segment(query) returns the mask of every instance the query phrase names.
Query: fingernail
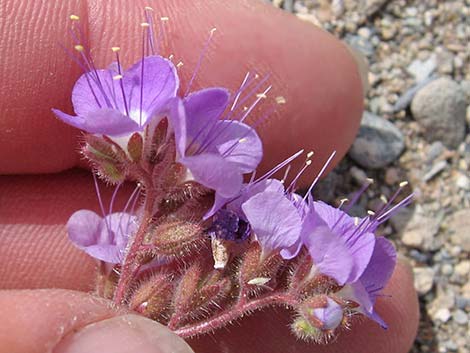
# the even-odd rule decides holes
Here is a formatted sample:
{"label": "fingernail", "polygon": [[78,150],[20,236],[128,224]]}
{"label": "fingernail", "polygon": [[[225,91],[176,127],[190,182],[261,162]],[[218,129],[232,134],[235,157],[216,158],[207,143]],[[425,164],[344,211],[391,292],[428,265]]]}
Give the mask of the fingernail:
{"label": "fingernail", "polygon": [[362,82],[363,91],[363,95],[366,96],[369,89],[369,81],[368,77],[369,71],[369,66],[368,62],[366,58],[361,52],[347,44],[345,44],[348,49],[356,62],[361,80]]}
{"label": "fingernail", "polygon": [[57,345],[53,352],[58,353],[155,353],[189,353],[193,352],[187,343],[164,326],[156,322],[140,316],[134,315],[127,315],[112,318],[88,325],[79,331],[68,335]]}

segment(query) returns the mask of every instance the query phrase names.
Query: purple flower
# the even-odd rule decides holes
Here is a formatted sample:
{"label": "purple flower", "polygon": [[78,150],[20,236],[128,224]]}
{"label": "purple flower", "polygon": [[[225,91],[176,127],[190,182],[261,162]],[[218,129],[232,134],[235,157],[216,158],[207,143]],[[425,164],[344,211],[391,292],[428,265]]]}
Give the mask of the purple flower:
{"label": "purple flower", "polygon": [[303,243],[307,248],[319,272],[333,278],[341,285],[357,281],[364,272],[371,258],[374,249],[375,241],[375,235],[371,232],[367,230],[367,224],[360,223],[356,225],[354,219],[341,210],[330,206],[321,202],[309,202],[310,209],[304,218],[302,225],[302,231],[301,238]]}
{"label": "purple flower", "polygon": [[374,250],[370,262],[358,281],[352,283],[349,287],[344,289],[345,293],[349,292],[348,298],[357,302],[360,306],[357,310],[380,324],[383,328],[387,328],[386,324],[378,314],[374,310],[374,306],[377,298],[388,282],[392,275],[396,264],[396,252],[391,242],[381,236],[376,239]]}
{"label": "purple flower", "polygon": [[67,223],[67,227],[69,238],[73,244],[94,258],[113,264],[122,262],[125,249],[130,235],[134,233],[136,229],[136,217],[127,213],[119,212],[110,214],[103,218],[98,215],[94,212],[87,210],[79,210],[72,215]]}
{"label": "purple flower", "polygon": [[268,190],[261,192],[250,198],[240,206],[246,216],[251,227],[264,252],[268,253],[275,250],[280,250],[281,257],[289,259],[296,255],[287,250],[295,245],[299,240],[301,229],[301,215],[290,199],[283,193]]}
{"label": "purple flower", "polygon": [[187,167],[189,173],[188,177],[215,191],[218,198],[228,199],[236,197],[239,193],[243,182],[243,174],[249,173],[255,170],[262,157],[262,143],[254,129],[240,121],[234,120],[221,120],[220,118],[227,107],[229,95],[225,89],[219,88],[209,88],[192,93],[182,100],[175,99],[170,110],[170,118],[175,134],[180,163]]}
{"label": "purple flower", "polygon": [[94,70],[84,74],[77,80],[72,93],[72,102],[76,116],[71,116],[56,109],[52,110],[58,118],[68,124],[92,134],[103,134],[111,136],[119,136],[142,130],[151,119],[161,114],[166,110],[169,100],[176,96],[179,84],[179,80],[174,66],[170,61],[159,56],[146,56],[123,73],[119,65],[115,65],[117,70],[112,68],[101,70]]}
{"label": "purple flower", "polygon": [[327,302],[326,307],[313,309],[313,313],[316,318],[322,323],[322,330],[332,330],[336,328],[341,322],[343,318],[343,309],[340,305],[330,298],[326,298]]}

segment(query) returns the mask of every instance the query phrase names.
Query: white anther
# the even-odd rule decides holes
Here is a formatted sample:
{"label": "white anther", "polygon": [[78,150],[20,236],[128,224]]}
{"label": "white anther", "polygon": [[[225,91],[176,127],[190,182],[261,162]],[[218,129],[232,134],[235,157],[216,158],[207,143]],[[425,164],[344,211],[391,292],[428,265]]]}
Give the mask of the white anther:
{"label": "white anther", "polygon": [[280,104],[285,104],[286,102],[286,101],[285,97],[281,96],[279,96],[275,98],[276,103],[282,105]]}
{"label": "white anther", "polygon": [[75,21],[81,20],[80,19],[80,17],[76,15],[72,14],[69,16],[70,20]]}

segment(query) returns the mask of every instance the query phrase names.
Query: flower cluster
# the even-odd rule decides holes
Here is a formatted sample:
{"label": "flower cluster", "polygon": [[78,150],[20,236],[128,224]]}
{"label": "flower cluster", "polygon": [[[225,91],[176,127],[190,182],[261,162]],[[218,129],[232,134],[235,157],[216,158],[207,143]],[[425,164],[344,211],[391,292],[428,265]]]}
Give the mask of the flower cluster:
{"label": "flower cluster", "polygon": [[[257,94],[264,82],[248,73],[238,91],[231,93],[226,88],[212,87],[181,95],[177,64],[153,51],[157,47],[149,21],[143,24],[147,55],[126,70],[122,67],[117,46],[112,48],[117,60],[106,69],[96,69],[89,50],[80,43],[78,35],[74,36],[79,63],[86,70],[73,87],[72,100],[75,116],[53,109],[54,114],[64,122],[84,131],[81,153],[93,166],[95,174],[106,182],[117,185],[107,212],[100,197],[102,216],[88,210],[80,210],[72,215],[67,225],[69,237],[73,244],[101,262],[98,293],[167,325],[183,337],[204,333],[221,327],[251,311],[275,304],[287,306],[297,313],[291,329],[300,337],[324,343],[342,328],[350,326],[354,314],[363,314],[386,328],[386,324],[374,309],[376,300],[392,275],[396,261],[395,249],[388,240],[374,233],[398,208],[410,203],[411,195],[392,207],[398,192],[378,210],[362,218],[349,217],[348,212],[368,186],[368,181],[349,202],[344,199],[338,208],[313,199],[311,192],[325,168],[321,171],[304,196],[296,193],[296,181],[310,163],[308,153],[306,164],[289,185],[273,176],[303,154],[303,150],[296,153],[259,178],[255,178],[255,171],[263,156],[263,145],[254,127],[246,123],[248,115],[270,89]],[[113,205],[119,188],[125,180],[138,183],[122,212],[113,212]]]}

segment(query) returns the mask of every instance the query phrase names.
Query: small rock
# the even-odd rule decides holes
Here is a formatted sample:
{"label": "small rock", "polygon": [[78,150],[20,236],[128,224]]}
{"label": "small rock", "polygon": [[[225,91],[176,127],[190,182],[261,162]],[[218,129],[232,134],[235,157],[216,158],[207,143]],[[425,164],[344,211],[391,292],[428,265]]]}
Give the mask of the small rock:
{"label": "small rock", "polygon": [[468,315],[462,310],[459,309],[455,311],[452,316],[453,320],[460,325],[466,325],[468,322]]}
{"label": "small rock", "polygon": [[430,77],[424,78],[419,82],[415,85],[410,88],[401,95],[395,103],[393,107],[393,112],[396,112],[395,113],[407,108],[411,103],[414,97],[418,91],[429,83],[436,79],[435,75]]}
{"label": "small rock", "polygon": [[447,78],[440,78],[431,82],[416,93],[411,105],[411,110],[414,117],[421,125],[424,129],[425,138],[429,141],[441,140],[447,147],[455,148],[462,142],[465,136],[465,125],[466,105],[464,93],[459,85],[455,82]]}
{"label": "small rock", "polygon": [[447,263],[445,264],[443,264],[441,268],[441,273],[446,276],[451,276],[454,271],[454,269],[452,265]]}
{"label": "small rock", "polygon": [[427,171],[423,177],[424,182],[428,182],[429,181],[446,169],[448,165],[447,161],[443,160],[441,160],[436,163],[432,165],[428,172]]}
{"label": "small rock", "polygon": [[461,82],[460,85],[464,93],[466,100],[467,104],[470,104],[470,80],[465,80]]}
{"label": "small rock", "polygon": [[458,296],[456,299],[456,305],[459,309],[463,310],[468,311],[469,308],[470,310],[470,299],[465,298],[461,296]]}
{"label": "small rock", "polygon": [[345,40],[349,45],[356,49],[360,52],[367,57],[371,57],[374,55],[375,51],[374,45],[367,39],[357,35],[353,35],[350,34],[346,35]]}
{"label": "small rock", "polygon": [[456,183],[457,187],[463,190],[470,190],[470,178],[463,174],[459,174],[456,180]]}
{"label": "small rock", "polygon": [[399,169],[395,168],[391,167],[393,168],[388,168],[385,173],[384,179],[388,186],[389,185],[395,185],[399,182],[402,181],[400,177],[400,173]]}
{"label": "small rock", "polygon": [[407,68],[407,70],[410,74],[414,76],[415,82],[419,83],[429,78],[436,68],[437,66],[436,56],[432,55],[427,60],[423,61],[417,59],[412,62]]}
{"label": "small rock", "polygon": [[405,146],[404,137],[400,130],[390,122],[369,112],[365,112],[362,119],[360,129],[355,141],[350,150],[349,155],[352,159],[363,167],[375,169],[381,168],[396,160],[402,152]]}
{"label": "small rock", "polygon": [[466,275],[470,274],[470,260],[466,260],[459,262],[455,267],[455,273],[461,276],[468,276]]}
{"label": "small rock", "polygon": [[415,268],[413,269],[414,275],[414,284],[416,289],[419,294],[424,295],[428,293],[432,288],[433,287],[434,275],[434,271],[432,268],[426,267],[422,267],[424,268]]}
{"label": "small rock", "polygon": [[435,218],[428,217],[415,212],[410,220],[403,229],[401,237],[402,240],[405,245],[423,250],[437,250],[441,244],[440,243],[440,239],[436,236],[439,230],[439,221]]}
{"label": "small rock", "polygon": [[365,181],[366,183],[367,175],[362,169],[361,169],[355,166],[352,166],[350,170],[350,173],[353,179],[360,185],[364,184]]}
{"label": "small rock", "polygon": [[463,250],[469,252],[470,250],[470,209],[466,208],[458,211],[453,214],[449,221],[449,230],[451,234],[450,239],[453,244],[462,247]]}
{"label": "small rock", "polygon": [[434,321],[438,320],[444,323],[448,321],[450,319],[451,315],[449,309],[445,308],[441,308],[436,312],[432,318]]}
{"label": "small rock", "polygon": [[428,162],[432,162],[437,158],[443,154],[446,149],[442,142],[440,141],[434,141],[429,147],[428,152],[427,150],[426,161]]}

